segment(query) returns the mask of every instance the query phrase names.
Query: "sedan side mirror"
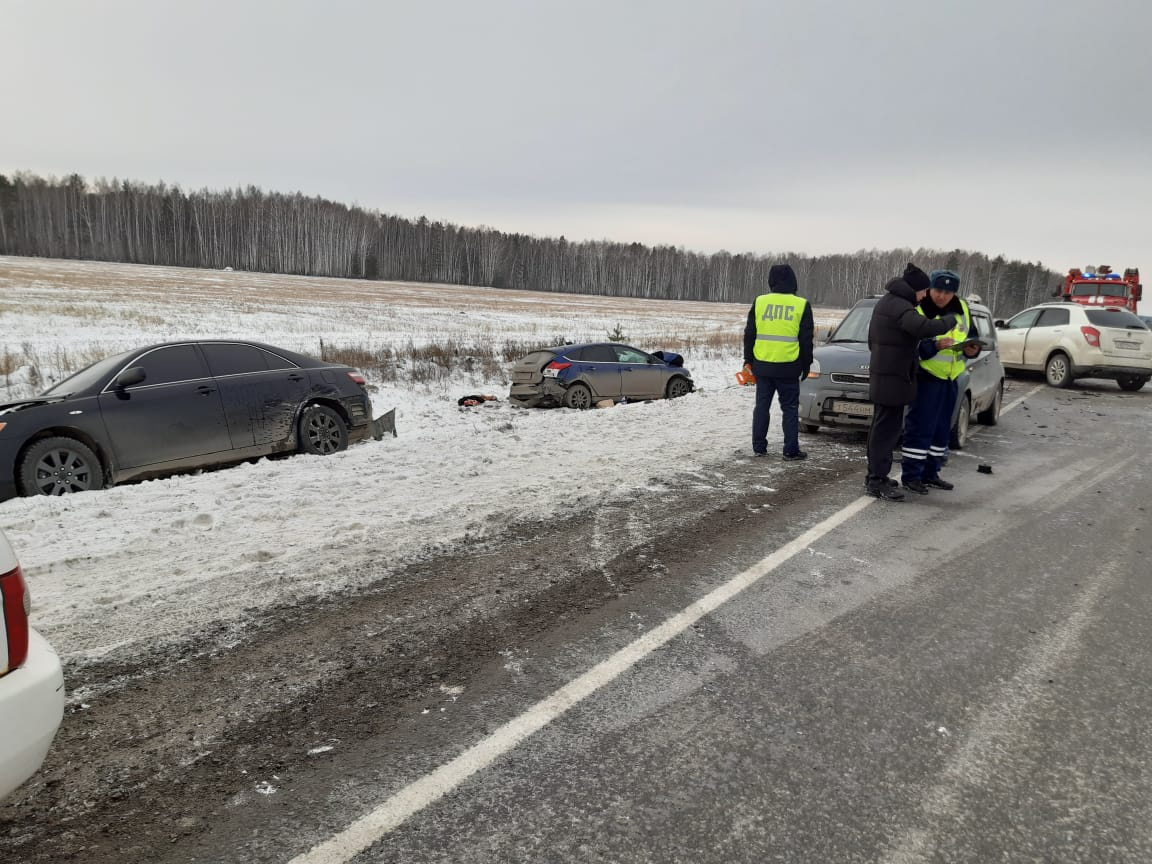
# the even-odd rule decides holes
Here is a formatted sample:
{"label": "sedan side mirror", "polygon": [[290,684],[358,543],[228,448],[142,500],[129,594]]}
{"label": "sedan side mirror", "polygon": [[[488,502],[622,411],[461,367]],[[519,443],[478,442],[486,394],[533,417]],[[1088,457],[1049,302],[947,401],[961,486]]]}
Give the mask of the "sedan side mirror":
{"label": "sedan side mirror", "polygon": [[997,329],[1004,329],[1006,325],[1004,320],[1000,319],[994,321],[994,327]]}
{"label": "sedan side mirror", "polygon": [[116,389],[121,389],[142,383],[146,378],[145,370],[141,367],[132,367],[123,371],[114,379],[113,384]]}

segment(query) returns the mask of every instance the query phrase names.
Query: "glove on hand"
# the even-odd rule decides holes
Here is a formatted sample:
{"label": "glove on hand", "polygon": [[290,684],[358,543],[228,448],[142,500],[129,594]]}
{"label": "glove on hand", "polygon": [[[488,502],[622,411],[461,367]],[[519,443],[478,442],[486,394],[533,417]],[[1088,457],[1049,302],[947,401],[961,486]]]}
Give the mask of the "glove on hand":
{"label": "glove on hand", "polygon": [[810,367],[807,367],[802,370],[800,377],[800,381],[803,382],[809,375],[810,371]]}

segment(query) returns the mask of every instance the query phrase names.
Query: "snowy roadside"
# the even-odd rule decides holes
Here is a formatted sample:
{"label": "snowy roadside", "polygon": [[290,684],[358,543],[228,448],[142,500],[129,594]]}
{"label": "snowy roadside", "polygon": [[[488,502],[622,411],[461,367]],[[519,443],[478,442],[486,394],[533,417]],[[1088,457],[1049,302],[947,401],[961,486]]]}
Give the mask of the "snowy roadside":
{"label": "snowy roadside", "polygon": [[[752,391],[734,386],[740,355],[733,348],[684,353],[698,391],[680,400],[633,404],[590,412],[523,410],[502,401],[467,410],[456,407],[457,396],[478,391],[506,398],[507,382],[463,373],[432,384],[377,387],[371,396],[377,413],[396,407],[400,437],[362,444],[332,457],[293,457],[57,498],[18,499],[0,503],[0,525],[18,551],[33,595],[34,623],[66,658],[81,660],[140,643],[156,643],[239,621],[262,609],[377,581],[392,569],[470,538],[490,537],[518,521],[571,514],[605,499],[674,482],[683,495],[685,478],[749,446]],[[122,348],[174,339],[248,337],[312,354],[320,337],[358,344],[421,344],[446,337],[489,340],[603,339],[610,327],[624,328],[638,347],[678,349],[675,340],[742,331],[747,306],[546,294],[465,287],[373,282],[0,257],[0,333],[23,354],[38,357],[51,375],[62,357],[98,357]],[[841,313],[826,309],[817,323],[833,322]],[[779,427],[773,424],[770,447],[779,447]]]}
{"label": "snowy roadside", "polygon": [[488,536],[523,518],[545,520],[559,511],[569,513],[638,486],[659,492],[667,481],[707,469],[708,462],[747,447],[752,392],[734,388],[704,390],[679,400],[632,404],[602,411],[529,411],[501,403],[463,410],[447,399],[400,413],[400,437],[362,444],[334,456],[267,460],[209,473],[164,479],[61,498],[21,499],[0,503],[0,524],[19,551],[34,600],[34,622],[65,657],[94,657],[121,644],[177,637],[276,604],[349,589],[381,578],[390,568],[463,540]]}

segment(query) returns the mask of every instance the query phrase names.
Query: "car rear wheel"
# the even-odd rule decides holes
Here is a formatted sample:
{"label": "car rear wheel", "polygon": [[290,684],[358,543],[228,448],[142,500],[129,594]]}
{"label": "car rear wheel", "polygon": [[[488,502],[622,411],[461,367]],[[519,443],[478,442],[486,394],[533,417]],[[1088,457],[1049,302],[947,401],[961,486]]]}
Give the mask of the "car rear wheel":
{"label": "car rear wheel", "polygon": [[333,409],[323,405],[314,405],[306,406],[299,421],[299,448],[301,452],[317,455],[329,455],[346,449],[348,444],[348,435],[347,426],[342,417]]}
{"label": "car rear wheel", "polygon": [[565,392],[562,401],[563,406],[565,407],[583,410],[590,408],[592,404],[592,395],[590,390],[586,385],[579,383],[574,383]]}
{"label": "car rear wheel", "polygon": [[950,447],[955,450],[962,450],[966,445],[969,435],[971,411],[971,398],[966,392],[961,398],[961,404],[955,424],[951,430]]}
{"label": "car rear wheel", "polygon": [[41,495],[57,496],[82,491],[103,489],[106,484],[103,465],[93,451],[86,445],[77,440],[66,437],[50,437],[35,442],[24,451],[19,462],[18,475],[21,494],[26,496]]}
{"label": "car rear wheel", "polygon": [[1135,376],[1126,376],[1118,379],[1117,383],[1122,390],[1129,391],[1137,391],[1144,387],[1149,380],[1147,377]]}
{"label": "car rear wheel", "polygon": [[665,397],[668,399],[680,398],[688,394],[692,390],[686,378],[675,376],[668,381],[665,392]]}
{"label": "car rear wheel", "polygon": [[1002,381],[997,389],[990,407],[978,413],[977,418],[980,423],[984,425],[991,426],[997,425],[1002,403],[1004,385]]}
{"label": "car rear wheel", "polygon": [[1056,388],[1068,388],[1073,382],[1070,359],[1064,354],[1059,352],[1052,355],[1047,362],[1045,369],[1046,380],[1049,385]]}

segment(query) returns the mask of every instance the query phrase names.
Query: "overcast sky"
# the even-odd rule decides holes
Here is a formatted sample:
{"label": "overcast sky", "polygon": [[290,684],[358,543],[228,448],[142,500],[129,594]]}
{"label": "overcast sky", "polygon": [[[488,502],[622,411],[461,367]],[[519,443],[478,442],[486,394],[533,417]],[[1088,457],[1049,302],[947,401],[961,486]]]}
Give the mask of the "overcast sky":
{"label": "overcast sky", "polygon": [[1145,0],[841,0],[699,0],[439,0],[294,0],[169,2],[154,0],[0,0],[0,172],[75,173],[218,189],[246,185],[319,196],[398,214],[542,235],[673,244],[701,251],[821,253],[895,247],[964,248],[1065,267],[1093,263],[1152,270],[1152,97],[1151,4]]}

